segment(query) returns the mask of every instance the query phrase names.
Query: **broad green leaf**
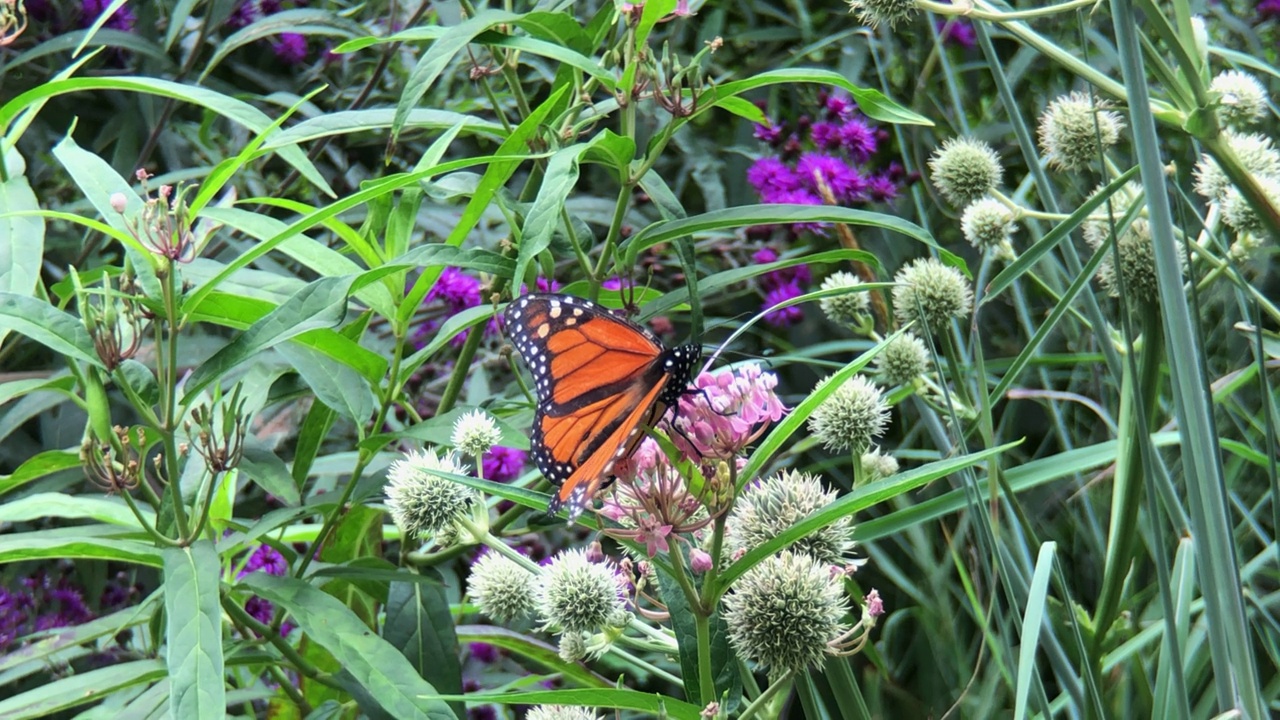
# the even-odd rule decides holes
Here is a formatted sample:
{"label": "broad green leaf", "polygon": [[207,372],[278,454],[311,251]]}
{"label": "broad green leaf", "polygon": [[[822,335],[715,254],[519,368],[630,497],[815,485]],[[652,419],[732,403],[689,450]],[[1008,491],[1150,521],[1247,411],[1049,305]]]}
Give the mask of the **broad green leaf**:
{"label": "broad green leaf", "polygon": [[489,625],[464,625],[457,627],[457,635],[460,643],[482,642],[501,648],[515,655],[541,665],[550,671],[559,673],[569,680],[581,685],[598,688],[608,688],[613,686],[610,681],[593,672],[581,663],[564,661],[560,656],[557,648],[543,641],[505,628]]}
{"label": "broad green leaf", "polygon": [[185,403],[194,397],[208,385],[239,364],[259,352],[311,330],[331,328],[341,322],[346,314],[348,296],[355,280],[353,276],[322,278],[305,286],[292,297],[230,342],[194,371],[185,384]]}
{"label": "broad green leaf", "polygon": [[348,419],[362,425],[372,417],[376,408],[374,392],[366,378],[351,368],[310,348],[297,344],[283,344],[276,349],[300,375],[319,400]]}
{"label": "broad green leaf", "polygon": [[614,91],[617,82],[614,76],[595,59],[574,51],[556,43],[525,37],[512,36],[490,31],[486,31],[475,38],[474,42],[490,46],[507,48],[557,61],[566,66],[575,68],[597,80],[601,87],[609,91]]}
{"label": "broad green leaf", "polygon": [[[421,676],[440,692],[448,694],[460,694],[462,690],[462,677],[458,642],[448,600],[438,573],[431,571],[439,582],[435,584],[412,582],[392,582],[390,587],[381,634],[386,641],[398,649]],[[453,712],[460,718],[466,714],[461,703],[453,702]]]}
{"label": "broad green leaf", "polygon": [[370,631],[366,625],[338,600],[305,582],[291,577],[279,577],[254,572],[242,584],[267,599],[284,607],[306,635],[330,652],[340,663],[391,715],[399,720],[452,720],[454,716],[448,705],[436,698],[438,694],[432,686],[420,677],[415,669],[396,648]]}
{"label": "broad green leaf", "polygon": [[532,11],[526,14],[516,21],[515,25],[528,32],[531,36],[555,43],[579,53],[591,52],[592,43],[578,20],[567,12]]}
{"label": "broad green leaf", "polygon": [[550,246],[553,234],[558,226],[568,198],[575,187],[579,176],[579,161],[590,145],[583,143],[559,150],[549,160],[538,194],[526,215],[514,277],[515,284],[525,281],[528,268],[535,262],[536,258]]}
{"label": "broad green leaf", "polygon": [[[658,569],[659,585],[663,601],[666,605],[677,641],[685,695],[690,702],[704,706],[713,701],[721,703],[721,708],[731,712],[738,706],[742,692],[742,680],[738,670],[738,657],[729,648],[726,625],[718,610],[710,617],[710,650],[716,696],[712,698],[701,698],[699,651],[695,618],[684,592],[674,576]],[[677,546],[673,552],[682,552]]]}
{"label": "broad green leaf", "polygon": [[82,462],[79,457],[78,453],[55,450],[49,450],[34,456],[23,462],[13,474],[0,476],[0,495],[4,494],[35,480],[60,472],[82,467]]}
{"label": "broad green leaf", "polygon": [[70,392],[76,385],[75,378],[65,371],[56,374],[52,377],[42,377],[10,381],[11,382],[0,383],[0,406],[4,405],[15,399],[20,398],[28,394],[45,390],[54,390],[70,396]]}
{"label": "broad green leaf", "polygon": [[479,248],[464,249],[451,245],[439,243],[432,243],[418,246],[391,261],[387,264],[394,267],[453,267],[470,269],[509,279],[513,276],[515,261],[492,251]]}
{"label": "broad green leaf", "polygon": [[403,90],[397,105],[392,127],[391,142],[395,143],[406,124],[410,113],[429,90],[439,76],[450,63],[455,55],[473,41],[476,36],[498,24],[509,23],[519,19],[521,15],[497,10],[482,10],[473,17],[447,29],[447,33],[440,37],[420,59],[405,81]]}
{"label": "broad green leaf", "polygon": [[169,709],[173,718],[225,718],[226,703],[221,610],[220,604],[221,564],[213,543],[208,540],[198,540],[189,547],[164,550],[165,610],[167,622],[167,667],[171,685]]}
{"label": "broad green leaf", "polygon": [[457,698],[478,703],[496,703],[512,705],[534,705],[538,704],[565,705],[639,711],[642,717],[659,718],[668,718],[672,720],[702,720],[701,708],[693,704],[655,693],[623,689],[573,689],[565,690],[498,693],[471,693]]}
{"label": "broad green leaf", "polygon": [[[374,109],[330,112],[317,117],[304,120],[269,137],[263,145],[263,149],[271,149],[339,135],[363,132],[381,132],[391,127],[396,116],[393,108],[376,108]],[[446,129],[459,126],[465,133],[485,135],[501,139],[508,135],[501,124],[466,114],[440,109],[418,108],[411,110],[404,129]]]}
{"label": "broad green leaf", "polygon": [[761,87],[780,84],[821,84],[840,88],[850,93],[862,113],[876,120],[890,123],[933,126],[931,121],[897,104],[876,90],[856,86],[842,75],[834,71],[818,69],[789,68],[763,72],[742,80],[728,82],[713,87],[698,97],[697,111],[690,115],[690,119],[720,104],[724,100]]}
{"label": "broad green leaf", "polygon": [[154,682],[165,677],[166,669],[162,661],[154,659],[121,663],[98,669],[74,674],[0,701],[0,716],[8,720],[20,720],[49,717],[80,705],[97,702],[121,689],[141,684]]}
{"label": "broad green leaf", "polygon": [[[113,561],[158,567],[162,564],[161,551],[151,544],[132,540],[98,537],[90,539],[86,528],[95,526],[81,526],[76,529],[81,535],[68,537],[58,535],[55,531],[47,530],[11,534],[0,536],[0,564],[6,563],[39,560],[86,559]],[[112,528],[114,532],[119,532],[118,528]]]}
{"label": "broad green leaf", "polygon": [[[11,173],[8,180],[0,183],[0,292],[31,296],[38,281],[44,250],[45,224],[40,217],[28,215],[9,215],[15,213],[39,211],[39,204],[24,174]],[[16,149],[11,149],[6,166],[14,170],[22,168],[24,164]],[[0,327],[0,344],[4,340],[8,330]]]}
{"label": "broad green leaf", "polygon": [[[54,518],[83,520],[90,519],[103,523],[140,529],[137,518],[124,501],[116,497],[86,495],[72,495],[48,492],[30,495],[0,504],[0,523],[19,523],[45,518]],[[149,523],[154,523],[154,512],[144,504],[137,509]]]}
{"label": "broad green leaf", "polygon": [[79,319],[29,295],[10,292],[0,292],[0,330],[13,330],[48,348],[56,355],[61,355],[97,367],[102,367],[88,332]]}

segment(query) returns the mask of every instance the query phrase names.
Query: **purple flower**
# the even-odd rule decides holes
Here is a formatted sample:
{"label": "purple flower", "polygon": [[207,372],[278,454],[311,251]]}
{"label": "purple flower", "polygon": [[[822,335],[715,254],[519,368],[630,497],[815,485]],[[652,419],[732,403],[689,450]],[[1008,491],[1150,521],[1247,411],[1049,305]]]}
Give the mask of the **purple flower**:
{"label": "purple flower", "polygon": [[804,153],[797,163],[796,173],[804,185],[816,193],[820,198],[818,178],[827,187],[838,201],[847,202],[858,198],[865,188],[866,180],[853,168],[839,158],[820,153]]}
{"label": "purple flower", "polygon": [[898,195],[899,189],[898,185],[888,173],[874,175],[867,179],[867,186],[865,192],[870,199],[876,202],[883,202],[895,199]]}
{"label": "purple flower", "polygon": [[468,645],[468,649],[471,657],[482,663],[490,664],[498,660],[499,656],[498,648],[490,644],[481,642],[473,642]]}
{"label": "purple flower", "polygon": [[1280,0],[1261,0],[1255,7],[1260,22],[1270,19],[1280,18]]}
{"label": "purple flower", "polygon": [[259,622],[265,624],[270,624],[274,615],[274,605],[269,601],[257,595],[250,597],[246,602],[244,608],[247,614]]}
{"label": "purple flower", "polygon": [[262,544],[257,547],[246,562],[244,567],[237,575],[238,580],[253,572],[262,571],[274,576],[283,576],[288,570],[288,564],[284,556],[268,544]]}
{"label": "purple flower", "polygon": [[623,286],[623,282],[621,277],[618,277],[614,277],[604,280],[601,284],[601,289],[617,291],[621,290]]}
{"label": "purple flower", "polygon": [[468,709],[467,714],[468,720],[498,720],[498,716],[496,708],[491,705],[484,705]]}
{"label": "purple flower", "polygon": [[[136,15],[127,6],[117,9],[105,23],[105,27],[122,31],[131,31],[136,23]],[[110,3],[110,0],[82,0],[81,4],[82,18],[82,26],[87,27],[93,24],[106,9]]]}
{"label": "purple flower", "polygon": [[961,18],[955,18],[949,21],[937,20],[936,25],[943,42],[956,45],[964,49],[972,49],[976,47],[976,33],[972,25],[968,20]]}
{"label": "purple flower", "polygon": [[765,199],[769,193],[773,193],[797,190],[800,188],[800,180],[792,170],[778,158],[772,157],[761,157],[748,169],[746,179],[757,191],[765,202],[777,202]]}
{"label": "purple flower", "polygon": [[535,284],[539,292],[555,292],[559,290],[561,286],[554,278],[548,278],[540,276],[535,279]]}
{"label": "purple flower", "polygon": [[840,146],[842,142],[841,126],[830,122],[817,122],[811,127],[810,136],[812,141],[818,148],[826,150],[833,149]]}
{"label": "purple flower", "polygon": [[260,10],[258,3],[254,0],[242,0],[234,9],[226,21],[226,25],[233,29],[239,29],[251,24],[259,18]]}
{"label": "purple flower", "polygon": [[305,60],[307,53],[307,42],[305,36],[297,33],[281,33],[272,45],[272,49],[278,59],[289,65],[296,65],[301,63]]}
{"label": "purple flower", "polygon": [[438,299],[445,301],[455,313],[468,308],[478,306],[482,301],[480,289],[481,285],[479,280],[466,274],[454,267],[445,267],[435,284],[425,297],[426,303]]}
{"label": "purple flower", "polygon": [[802,295],[803,291],[797,283],[786,283],[774,288],[766,293],[762,308],[767,311],[763,318],[765,322],[775,327],[785,327],[798,322],[803,319],[803,312],[801,307],[797,305],[784,308],[772,309],[783,302]]}
{"label": "purple flower", "polygon": [[[770,145],[776,144],[781,138],[783,132],[782,127],[778,124],[772,123],[768,125],[762,124],[755,124],[754,129],[753,136],[757,139]],[[1280,0],[1275,1],[1280,2]]]}
{"label": "purple flower", "polygon": [[833,118],[843,119],[852,112],[854,108],[854,104],[851,98],[847,96],[839,94],[834,94],[827,97],[824,104],[829,116]]}
{"label": "purple flower", "polygon": [[524,467],[527,457],[527,452],[514,448],[499,446],[495,446],[483,456],[482,463],[485,478],[498,482],[508,482],[519,477]]}
{"label": "purple flower", "polygon": [[875,131],[859,118],[853,118],[840,127],[840,142],[855,162],[864,163],[877,151],[877,137]]}

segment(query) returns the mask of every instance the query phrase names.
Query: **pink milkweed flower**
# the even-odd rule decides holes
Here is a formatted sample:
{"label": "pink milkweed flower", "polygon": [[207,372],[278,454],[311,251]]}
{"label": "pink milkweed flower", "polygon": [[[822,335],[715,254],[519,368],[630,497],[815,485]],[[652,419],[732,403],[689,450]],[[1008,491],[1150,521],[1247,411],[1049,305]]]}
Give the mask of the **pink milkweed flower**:
{"label": "pink milkweed flower", "polygon": [[787,410],[775,393],[778,378],[773,373],[761,372],[759,365],[746,365],[732,370],[699,375],[694,384],[696,389],[680,398],[672,440],[686,457],[701,458],[704,466],[710,461],[733,459],[766,431],[770,423],[779,421]]}
{"label": "pink milkweed flower", "polygon": [[670,538],[701,530],[714,518],[706,512],[700,499],[690,492],[679,470],[673,466],[651,437],[643,441],[624,465],[616,469],[618,479],[599,514],[621,525],[604,531],[609,536],[643,544],[648,557],[653,557],[659,552],[670,552]]}

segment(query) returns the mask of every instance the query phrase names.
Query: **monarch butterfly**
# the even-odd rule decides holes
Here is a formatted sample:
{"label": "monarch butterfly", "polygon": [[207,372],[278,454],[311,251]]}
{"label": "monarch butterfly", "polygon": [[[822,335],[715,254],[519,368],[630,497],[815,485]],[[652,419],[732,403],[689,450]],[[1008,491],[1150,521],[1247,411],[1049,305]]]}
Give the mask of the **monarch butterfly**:
{"label": "monarch butterfly", "polygon": [[503,314],[510,338],[534,377],[537,400],[531,435],[532,456],[543,476],[560,487],[549,503],[548,514],[553,515],[567,505],[571,522],[579,516],[596,493],[609,479],[615,463],[631,454],[642,437],[642,429],[662,418],[687,390],[694,366],[701,358],[701,345],[691,344],[668,348],[649,330],[590,301],[562,294],[529,294],[509,303]]}

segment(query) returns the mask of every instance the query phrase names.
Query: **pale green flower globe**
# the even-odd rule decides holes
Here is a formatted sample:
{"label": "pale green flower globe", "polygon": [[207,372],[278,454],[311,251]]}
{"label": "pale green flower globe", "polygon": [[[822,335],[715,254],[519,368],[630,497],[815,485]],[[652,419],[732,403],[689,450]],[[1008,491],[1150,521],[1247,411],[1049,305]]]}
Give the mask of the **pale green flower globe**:
{"label": "pale green flower globe", "polygon": [[1211,82],[1209,90],[1218,94],[1217,117],[1227,126],[1239,129],[1255,124],[1265,115],[1267,108],[1267,93],[1265,87],[1251,74],[1236,70],[1228,70],[1217,75]]}
{"label": "pale green flower globe", "polygon": [[909,385],[924,374],[928,368],[931,360],[930,354],[923,341],[913,333],[907,332],[891,340],[875,358],[880,376],[887,386]]}
{"label": "pale green flower globe", "polygon": [[733,591],[726,596],[724,617],[730,642],[737,652],[768,668],[772,674],[819,667],[830,650],[831,645],[845,629],[841,622],[849,607],[840,578],[832,576],[831,566],[802,553],[784,551],[765,560],[744,574],[733,586]]}
{"label": "pale green flower globe", "polygon": [[477,409],[460,416],[455,422],[451,438],[453,445],[467,455],[478,458],[482,456],[501,440],[501,433],[494,420],[485,411]]}
{"label": "pale green flower globe", "polygon": [[[760,482],[746,486],[737,499],[726,521],[726,547],[731,556],[751,550],[781,534],[812,513],[834,502],[838,496],[837,490],[825,490],[818,476],[795,471],[783,471]],[[827,564],[844,564],[855,545],[851,517],[845,516],[833,523],[803,537],[790,546],[795,552],[803,552]]]}
{"label": "pale green flower globe", "polygon": [[547,628],[558,628],[567,633],[578,632],[593,632],[604,627],[616,626],[620,622],[625,623],[626,612],[616,573],[611,567],[603,563],[591,563],[582,549],[565,550],[554,556],[538,579],[536,591],[536,602],[539,614]]}
{"label": "pale green flower globe", "polygon": [[[882,434],[888,422],[889,412],[887,405],[883,402],[881,390],[871,381],[860,375],[846,380],[818,406],[808,420],[808,429],[827,449],[835,451],[850,451],[858,455],[870,448],[873,438]],[[821,381],[816,389],[824,388],[830,381],[830,376]]]}
{"label": "pale green flower globe", "polygon": [[464,475],[466,470],[451,452],[439,455],[432,449],[412,453],[393,463],[388,473],[388,483],[386,487],[386,504],[395,523],[407,537],[423,537],[433,535],[453,535],[458,521],[469,516],[473,506],[482,500],[475,490],[434,474],[440,472]]}
{"label": "pale green flower globe", "polygon": [[494,551],[487,551],[472,565],[468,585],[470,595],[483,613],[494,620],[505,623],[526,617],[533,611],[535,600],[535,577],[530,571],[506,556]]}
{"label": "pale green flower globe", "polygon": [[[1153,302],[1158,300],[1159,289],[1156,273],[1153,241],[1149,222],[1144,218],[1137,218],[1117,239],[1120,272],[1117,271],[1113,253],[1109,252],[1099,267],[1097,276],[1103,286],[1112,297],[1120,297],[1123,282],[1123,290],[1132,301]],[[1085,239],[1095,250],[1107,240],[1110,232],[1106,223],[1093,222],[1085,224]]]}
{"label": "pale green flower globe", "polygon": [[988,197],[975,201],[967,206],[961,217],[961,227],[964,238],[977,249],[988,250],[997,249],[1007,244],[1017,228],[1014,212],[998,200]]}
{"label": "pale green flower globe", "polygon": [[856,14],[860,22],[873,28],[877,27],[883,23],[892,28],[898,24],[907,20],[918,11],[915,0],[847,0],[850,7],[850,12]]}
{"label": "pale green flower globe", "polygon": [[1085,168],[1104,151],[1118,142],[1124,123],[1117,113],[1106,109],[1104,104],[1086,93],[1074,92],[1057,98],[1050,103],[1040,117],[1038,132],[1046,160],[1050,166],[1066,170]]}
{"label": "pale green flower globe", "polygon": [[[1222,214],[1224,222],[1238,233],[1262,234],[1266,228],[1254,208],[1237,188],[1232,187],[1225,194],[1222,200]],[[1273,206],[1280,207],[1280,178],[1273,176],[1258,177],[1258,182],[1264,194]]]}
{"label": "pale green flower globe", "polygon": [[853,291],[862,281],[851,272],[839,271],[827,277],[819,288],[823,290],[846,289],[851,291],[836,296],[823,298],[819,301],[820,309],[834,323],[848,327],[855,327],[861,324],[866,317],[869,305],[868,294],[864,291]]}
{"label": "pale green flower globe", "polygon": [[898,461],[890,455],[884,454],[878,448],[863,455],[861,459],[865,478],[869,481],[884,479],[896,474],[899,470]]}
{"label": "pale green flower globe", "polygon": [[[1224,135],[1226,143],[1237,157],[1245,170],[1258,177],[1271,177],[1280,176],[1280,154],[1269,137],[1255,133],[1244,134],[1227,131]],[[1205,153],[1195,166],[1193,173],[1195,180],[1194,190],[1207,200],[1222,201],[1227,192],[1233,186],[1215,159]]]}
{"label": "pale green flower globe", "polygon": [[942,195],[955,206],[962,207],[995,191],[1001,182],[1003,170],[998,157],[993,149],[983,141],[964,137],[947,139],[934,153],[928,163],[932,174],[932,181]]}
{"label": "pale green flower globe", "polygon": [[917,320],[921,321],[930,333],[942,332],[953,318],[965,318],[971,312],[973,299],[968,281],[957,269],[945,265],[935,258],[921,258],[902,268],[895,277],[896,286],[893,293],[895,315],[902,325]]}

